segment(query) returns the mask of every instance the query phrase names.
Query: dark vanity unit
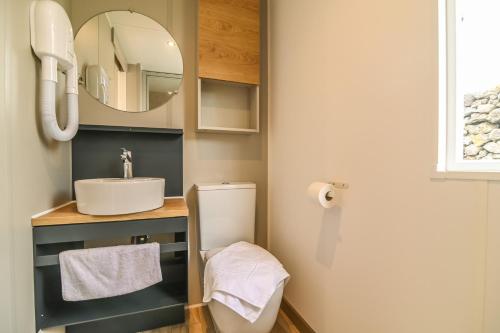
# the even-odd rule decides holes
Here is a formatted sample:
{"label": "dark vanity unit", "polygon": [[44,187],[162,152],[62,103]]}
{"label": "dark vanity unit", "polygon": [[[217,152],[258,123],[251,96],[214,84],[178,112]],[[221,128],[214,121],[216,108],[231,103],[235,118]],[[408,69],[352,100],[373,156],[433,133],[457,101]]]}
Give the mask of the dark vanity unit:
{"label": "dark vanity unit", "polygon": [[[188,211],[184,199],[166,199],[164,207],[153,211],[119,216],[92,216],[79,214],[76,209],[76,204],[72,203],[57,210],[32,220],[34,257],[36,330],[57,326],[67,326],[65,331],[70,333],[81,332],[133,333],[141,331],[184,322],[184,307],[187,301],[187,219]],[[160,243],[163,281],[151,287],[126,295],[109,298],[76,302],[67,302],[62,299],[58,254],[62,251],[74,249],[82,249],[87,241],[100,241],[108,239],[129,239],[134,236],[145,235],[167,235],[171,234],[170,241]]]}
{"label": "dark vanity unit", "polygon": [[[82,126],[72,143],[72,170],[73,180],[96,178],[123,178],[123,167],[120,159],[121,147],[125,147],[134,153],[134,177],[160,177],[165,179],[165,199],[163,207],[154,210],[131,214],[97,216],[80,214],[74,202],[48,213],[32,219],[36,326],[36,330],[57,326],[66,326],[67,333],[132,333],[185,322],[184,308],[187,301],[188,208],[183,198],[182,155],[182,130],[100,126]],[[68,250],[130,243],[146,235],[150,236],[150,241],[160,242],[162,282],[142,290],[122,296],[86,301],[68,302],[62,299],[59,253]]]}

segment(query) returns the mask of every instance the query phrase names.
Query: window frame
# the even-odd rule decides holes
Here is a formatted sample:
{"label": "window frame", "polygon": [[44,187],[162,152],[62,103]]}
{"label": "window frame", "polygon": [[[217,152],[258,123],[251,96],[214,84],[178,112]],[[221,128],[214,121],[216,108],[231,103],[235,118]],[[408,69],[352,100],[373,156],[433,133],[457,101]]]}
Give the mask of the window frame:
{"label": "window frame", "polygon": [[439,103],[438,150],[438,159],[434,174],[440,178],[448,178],[447,175],[470,179],[500,179],[500,160],[464,160],[459,157],[463,155],[463,134],[464,122],[463,113],[458,109],[463,103],[464,90],[460,85],[460,64],[461,60],[457,51],[461,46],[457,37],[460,32],[460,26],[456,24],[456,21],[462,0],[438,0],[439,24]]}

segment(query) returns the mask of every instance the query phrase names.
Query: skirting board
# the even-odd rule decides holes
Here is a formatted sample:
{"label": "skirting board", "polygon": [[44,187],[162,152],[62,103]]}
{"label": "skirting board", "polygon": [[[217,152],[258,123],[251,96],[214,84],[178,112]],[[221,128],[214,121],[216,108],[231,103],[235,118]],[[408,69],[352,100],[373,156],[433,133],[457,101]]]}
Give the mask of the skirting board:
{"label": "skirting board", "polygon": [[282,310],[288,317],[293,323],[301,333],[315,333],[315,332],[311,327],[297,311],[286,299],[287,298],[283,298],[281,305]]}

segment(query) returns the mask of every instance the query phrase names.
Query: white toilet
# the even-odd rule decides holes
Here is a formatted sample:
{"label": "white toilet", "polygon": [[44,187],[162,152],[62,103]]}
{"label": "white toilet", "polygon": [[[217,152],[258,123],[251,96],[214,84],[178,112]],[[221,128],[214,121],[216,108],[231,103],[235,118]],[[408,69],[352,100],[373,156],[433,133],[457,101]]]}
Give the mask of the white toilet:
{"label": "white toilet", "polygon": [[[197,185],[199,213],[201,255],[204,263],[217,253],[227,246],[240,241],[254,243],[256,191],[256,185],[252,183],[211,183]],[[213,300],[208,304],[209,310],[213,318],[217,331],[221,333],[269,333],[275,324],[283,293],[284,283],[282,282],[274,293],[261,315],[255,322],[251,323],[223,304]]]}

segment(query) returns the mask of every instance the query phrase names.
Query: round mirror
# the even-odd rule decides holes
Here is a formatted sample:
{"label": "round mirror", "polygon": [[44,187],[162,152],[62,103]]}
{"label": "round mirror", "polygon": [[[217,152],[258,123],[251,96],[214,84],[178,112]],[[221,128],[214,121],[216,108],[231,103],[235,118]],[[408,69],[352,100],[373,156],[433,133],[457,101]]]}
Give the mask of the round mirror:
{"label": "round mirror", "polygon": [[124,11],[112,11],[95,16],[84,24],[78,32],[75,39],[75,51],[77,56],[79,71],[79,82],[91,96],[107,106],[123,111],[132,112],[142,112],[157,108],[177,94],[183,75],[183,63],[181,53],[175,41],[169,32],[160,24],[148,17],[134,12]]}

